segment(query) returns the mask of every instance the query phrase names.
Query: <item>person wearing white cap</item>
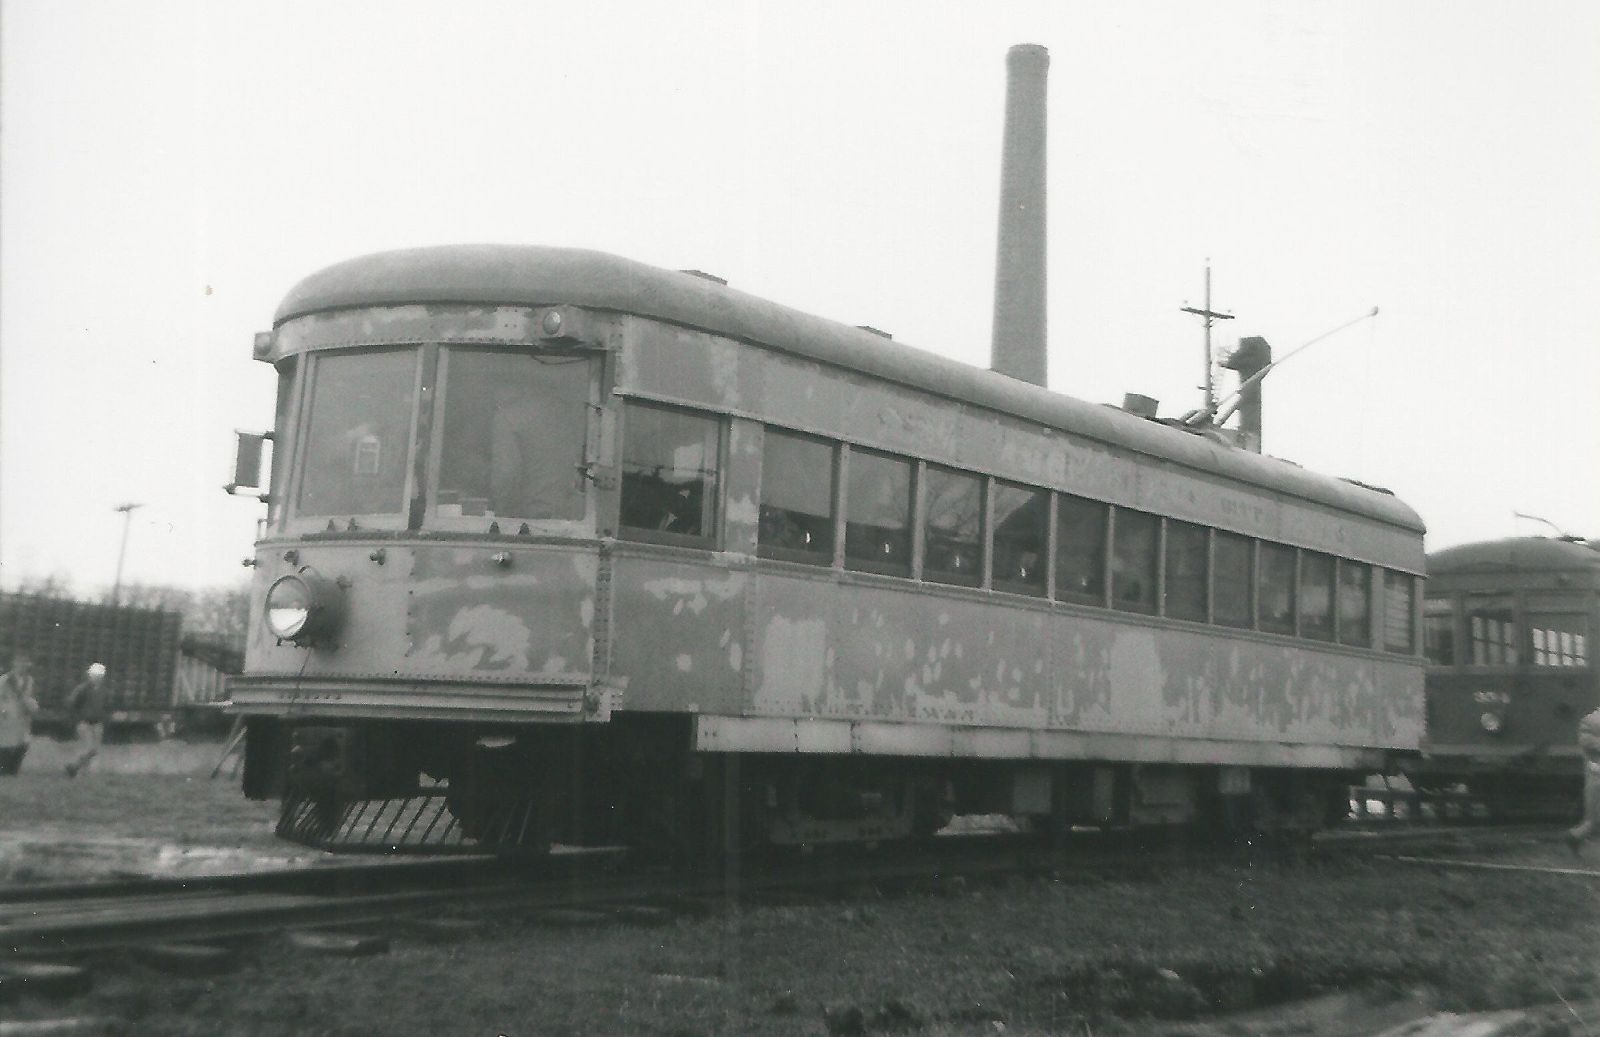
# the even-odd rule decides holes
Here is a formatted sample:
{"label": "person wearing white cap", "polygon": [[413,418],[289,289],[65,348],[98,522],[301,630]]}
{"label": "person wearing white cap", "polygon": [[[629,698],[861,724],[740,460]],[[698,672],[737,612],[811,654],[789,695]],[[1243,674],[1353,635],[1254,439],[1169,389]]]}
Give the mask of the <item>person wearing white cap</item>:
{"label": "person wearing white cap", "polygon": [[102,745],[107,708],[107,700],[104,684],[106,669],[103,664],[96,662],[88,666],[85,679],[74,688],[69,697],[68,704],[73,716],[80,745],[79,753],[65,768],[68,776],[73,777],[86,770]]}

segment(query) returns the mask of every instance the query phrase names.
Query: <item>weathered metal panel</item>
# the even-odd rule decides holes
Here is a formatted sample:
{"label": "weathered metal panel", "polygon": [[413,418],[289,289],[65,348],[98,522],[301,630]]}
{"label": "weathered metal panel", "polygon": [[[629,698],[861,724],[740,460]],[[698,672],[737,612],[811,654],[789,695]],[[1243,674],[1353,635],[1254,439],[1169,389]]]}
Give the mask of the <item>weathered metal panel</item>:
{"label": "weathered metal panel", "polygon": [[551,686],[464,684],[438,680],[416,681],[311,677],[249,677],[230,678],[231,699],[235,709],[254,714],[302,717],[311,716],[355,716],[395,719],[445,719],[455,721],[510,721],[569,722],[603,718],[604,705],[581,685]]}
{"label": "weathered metal panel", "polygon": [[[415,304],[338,310],[302,316],[279,327],[272,338],[271,360],[313,349],[427,343],[475,343],[559,347],[563,340],[555,340],[540,327],[543,310],[525,306],[442,304]],[[562,339],[579,339],[591,345],[607,346],[616,332],[616,321],[574,308],[563,307]]]}
{"label": "weathered metal panel", "polygon": [[763,427],[760,423],[736,418],[730,425],[726,455],[724,487],[725,494],[723,543],[727,551],[733,554],[753,557],[757,551],[759,531],[759,501],[756,495],[762,463]]}
{"label": "weathered metal panel", "polygon": [[757,611],[748,657],[755,668],[747,713],[771,716],[851,717],[1024,729],[1065,729],[1188,738],[1262,740],[1410,748],[1421,738],[1420,666],[1413,660],[1220,630],[1196,631],[1110,612],[1020,607],[1001,597],[941,594],[860,580],[842,589],[830,580],[760,572],[753,597]]}
{"label": "weathered metal panel", "polygon": [[[290,674],[306,679],[329,676],[389,678],[430,678],[460,681],[584,684],[591,678],[597,550],[593,545],[517,545],[504,542],[465,544],[383,541],[295,544],[293,561],[284,559],[280,547],[263,550],[254,585],[258,604],[273,580],[304,565],[345,584],[346,616],[337,647],[302,648],[276,644],[256,608],[247,646],[247,672],[253,675]],[[383,563],[371,557],[381,548]]]}
{"label": "weathered metal panel", "polygon": [[1012,759],[1123,761],[1144,764],[1175,764],[1343,769],[1377,769],[1383,765],[1383,751],[1369,747],[1238,740],[1207,740],[1095,732],[1033,731],[1009,729],[973,730],[926,724],[898,724],[882,721],[769,718],[701,715],[696,722],[696,748],[707,752],[891,753],[902,756],[974,756],[981,737],[981,756],[987,759]]}
{"label": "weathered metal panel", "polygon": [[612,657],[612,675],[628,682],[626,704],[628,709],[740,713],[746,640],[743,634],[749,571],[707,566],[701,558],[685,558],[671,550],[619,545],[614,557],[614,621],[617,632]]}

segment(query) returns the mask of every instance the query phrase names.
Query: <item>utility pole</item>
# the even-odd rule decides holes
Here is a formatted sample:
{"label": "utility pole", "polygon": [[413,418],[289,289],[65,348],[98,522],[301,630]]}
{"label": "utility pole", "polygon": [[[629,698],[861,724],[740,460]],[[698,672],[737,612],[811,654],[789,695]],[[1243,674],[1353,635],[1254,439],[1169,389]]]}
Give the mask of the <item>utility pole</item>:
{"label": "utility pole", "polygon": [[124,519],[124,523],[114,585],[111,597],[111,604],[116,606],[119,602],[120,588],[132,511],[144,505],[137,503],[124,503],[114,507],[114,511],[122,513]]}
{"label": "utility pole", "polygon": [[1205,292],[1204,309],[1182,306],[1180,311],[1204,317],[1204,340],[1205,360],[1203,389],[1204,395],[1204,413],[1213,413],[1216,406],[1213,371],[1213,358],[1211,332],[1214,321],[1219,320],[1234,319],[1234,315],[1211,310],[1211,268],[1208,256],[1205,268]]}

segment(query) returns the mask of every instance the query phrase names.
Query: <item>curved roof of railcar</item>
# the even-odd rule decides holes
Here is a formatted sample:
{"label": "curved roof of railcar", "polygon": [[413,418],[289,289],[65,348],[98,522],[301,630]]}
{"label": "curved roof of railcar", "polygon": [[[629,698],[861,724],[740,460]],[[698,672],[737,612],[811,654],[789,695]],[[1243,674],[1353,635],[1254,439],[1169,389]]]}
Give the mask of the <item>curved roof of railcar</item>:
{"label": "curved roof of railcar", "polygon": [[1583,543],[1543,537],[1518,537],[1464,544],[1429,553],[1426,561],[1430,578],[1462,574],[1554,572],[1587,572],[1600,580],[1600,551]]}
{"label": "curved roof of railcar", "polygon": [[595,251],[537,246],[459,245],[398,250],[350,259],[311,275],[292,288],[275,314],[275,325],[312,313],[362,306],[454,303],[529,306],[563,304],[641,315],[736,338],[964,401],[1164,460],[1309,500],[1420,532],[1425,528],[1416,512],[1390,494],[1307,471],[1291,463],[1222,445],[1103,405],[1089,403],[980,368],[943,358],[862,330],[782,306],[693,275],[670,271]]}

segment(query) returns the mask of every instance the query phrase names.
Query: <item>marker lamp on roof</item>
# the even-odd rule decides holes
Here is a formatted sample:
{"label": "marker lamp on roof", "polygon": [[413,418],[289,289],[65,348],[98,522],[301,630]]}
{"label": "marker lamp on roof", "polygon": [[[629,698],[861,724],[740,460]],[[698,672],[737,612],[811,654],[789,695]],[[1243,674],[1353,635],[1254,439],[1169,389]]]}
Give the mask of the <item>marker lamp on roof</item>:
{"label": "marker lamp on roof", "polygon": [[299,572],[281,577],[272,584],[265,597],[265,621],[270,632],[279,640],[306,646],[328,641],[341,625],[343,614],[343,592],[337,584],[326,579],[305,567]]}

